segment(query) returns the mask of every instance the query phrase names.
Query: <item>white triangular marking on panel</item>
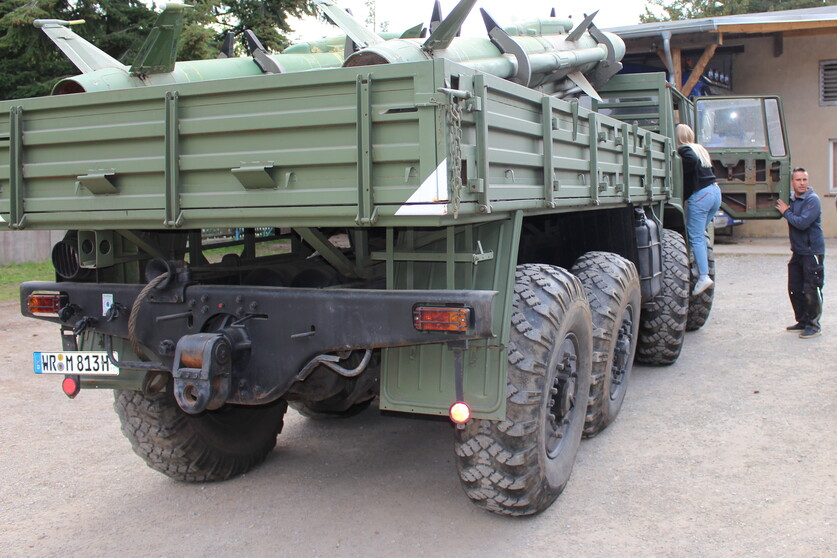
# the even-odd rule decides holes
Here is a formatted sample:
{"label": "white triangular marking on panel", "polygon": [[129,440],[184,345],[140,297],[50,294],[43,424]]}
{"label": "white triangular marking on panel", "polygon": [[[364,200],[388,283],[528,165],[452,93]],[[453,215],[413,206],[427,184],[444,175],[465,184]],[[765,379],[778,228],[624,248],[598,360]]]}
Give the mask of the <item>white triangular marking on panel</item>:
{"label": "white triangular marking on panel", "polygon": [[442,215],[447,214],[447,202],[449,198],[447,184],[447,160],[446,158],[424,182],[396,212],[395,215]]}

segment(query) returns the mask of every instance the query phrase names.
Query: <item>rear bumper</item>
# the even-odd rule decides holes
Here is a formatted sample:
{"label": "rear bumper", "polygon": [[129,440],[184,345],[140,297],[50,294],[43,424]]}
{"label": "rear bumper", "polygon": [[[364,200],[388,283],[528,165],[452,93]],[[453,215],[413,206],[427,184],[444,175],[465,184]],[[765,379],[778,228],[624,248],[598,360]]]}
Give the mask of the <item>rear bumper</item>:
{"label": "rear bumper", "polygon": [[[494,301],[497,291],[453,290],[386,290],[314,289],[212,285],[186,285],[175,283],[165,289],[152,290],[137,307],[135,338],[161,370],[173,371],[175,349],[182,337],[233,328],[236,338],[246,340],[237,346],[234,356],[231,389],[227,401],[244,404],[263,403],[282,397],[308,363],[320,355],[342,351],[453,342],[494,337]],[[107,337],[129,338],[129,318],[143,285],[79,283],[28,282],[20,286],[22,315],[72,326],[84,325],[86,330]],[[452,306],[469,307],[472,317],[466,332],[418,331],[413,324],[413,309],[419,306]],[[27,298],[33,292],[61,292],[66,310],[57,318],[29,313]]]}

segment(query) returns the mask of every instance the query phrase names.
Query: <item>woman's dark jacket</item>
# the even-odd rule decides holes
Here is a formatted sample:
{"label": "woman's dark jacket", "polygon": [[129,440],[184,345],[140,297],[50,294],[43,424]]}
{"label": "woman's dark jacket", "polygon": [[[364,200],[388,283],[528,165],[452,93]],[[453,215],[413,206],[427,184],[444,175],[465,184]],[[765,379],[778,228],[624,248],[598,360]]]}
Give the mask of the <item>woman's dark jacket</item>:
{"label": "woman's dark jacket", "polygon": [[693,193],[716,182],[716,178],[712,168],[703,166],[697,153],[688,145],[682,145],[678,148],[678,152],[682,160],[683,168],[684,200],[689,198]]}

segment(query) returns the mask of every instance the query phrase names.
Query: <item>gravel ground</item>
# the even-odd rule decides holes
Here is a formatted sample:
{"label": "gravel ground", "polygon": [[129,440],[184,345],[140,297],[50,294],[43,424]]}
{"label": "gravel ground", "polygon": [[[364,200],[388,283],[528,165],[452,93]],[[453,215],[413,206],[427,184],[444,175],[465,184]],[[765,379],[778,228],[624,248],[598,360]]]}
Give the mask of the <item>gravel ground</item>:
{"label": "gravel ground", "polygon": [[[835,380],[837,314],[828,303],[835,280],[827,276],[824,336],[804,341],[783,330],[793,319],[785,292],[787,241],[759,241],[717,246],[718,289],[708,325],[688,335],[681,358],[672,367],[636,367],[621,415],[604,433],[582,444],[571,482],[554,506],[536,518],[516,519],[494,516],[471,505],[459,487],[453,459],[451,428],[446,422],[382,416],[373,408],[344,421],[312,422],[290,410],[276,449],[261,468],[225,483],[193,485],[174,482],[147,468],[121,435],[109,391],[85,391],[72,402],[61,393],[59,377],[36,377],[32,374],[31,351],[60,349],[56,327],[21,318],[15,304],[0,304],[8,319],[0,338],[0,556],[264,556],[381,557],[457,555],[487,557],[572,555],[586,557],[837,556],[837,482],[837,384]],[[826,269],[836,270],[837,244],[830,241]]]}

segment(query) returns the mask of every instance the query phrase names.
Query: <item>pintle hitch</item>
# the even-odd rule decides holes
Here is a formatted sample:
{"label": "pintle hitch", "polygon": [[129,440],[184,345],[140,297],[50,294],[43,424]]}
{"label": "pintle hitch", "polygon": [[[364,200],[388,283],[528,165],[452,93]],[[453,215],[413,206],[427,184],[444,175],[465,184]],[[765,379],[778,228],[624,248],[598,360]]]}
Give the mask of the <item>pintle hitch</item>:
{"label": "pintle hitch", "polygon": [[180,407],[187,413],[197,414],[205,410],[219,409],[226,401],[230,393],[233,357],[233,346],[225,334],[217,332],[189,335],[181,338],[176,347],[172,374],[174,395]]}

